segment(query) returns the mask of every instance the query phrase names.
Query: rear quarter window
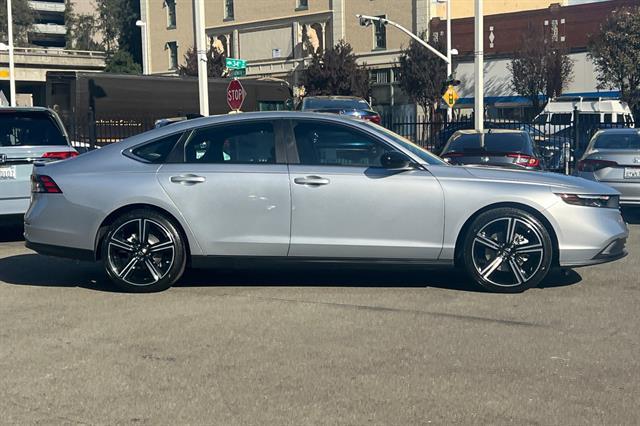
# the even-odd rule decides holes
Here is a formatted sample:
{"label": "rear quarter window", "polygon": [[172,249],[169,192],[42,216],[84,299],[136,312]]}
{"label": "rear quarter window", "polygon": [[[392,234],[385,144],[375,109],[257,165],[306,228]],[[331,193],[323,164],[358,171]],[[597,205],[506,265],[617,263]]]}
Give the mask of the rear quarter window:
{"label": "rear quarter window", "polygon": [[184,133],[181,132],[164,137],[135,148],[131,152],[134,157],[138,158],[150,163],[160,163],[164,162]]}

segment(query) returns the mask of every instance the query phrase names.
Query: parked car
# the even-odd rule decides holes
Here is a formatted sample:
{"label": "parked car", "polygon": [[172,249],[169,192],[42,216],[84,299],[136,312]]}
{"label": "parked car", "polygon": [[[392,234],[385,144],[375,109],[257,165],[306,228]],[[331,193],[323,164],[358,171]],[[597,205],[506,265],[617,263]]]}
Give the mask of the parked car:
{"label": "parked car", "polygon": [[382,121],[380,115],[374,111],[368,102],[362,98],[349,96],[308,96],[303,99],[300,105],[299,110],[307,112],[318,112],[339,114],[366,120],[379,124]]}
{"label": "parked car", "polygon": [[550,100],[539,115],[533,121],[534,126],[545,134],[551,135],[575,125],[576,120],[575,113],[579,113],[579,122],[588,127],[594,128],[610,126],[621,127],[634,127],[634,121],[632,113],[627,103],[617,99],[594,97],[582,97],[562,96]]}
{"label": "parked car", "polygon": [[339,116],[290,112],[265,112],[209,117],[185,121],[151,131],[82,155],[70,162],[53,163],[34,167],[31,205],[25,217],[26,246],[41,253],[101,262],[108,276],[122,289],[139,292],[165,290],[179,279],[186,267],[219,266],[227,261],[276,264],[280,262],[320,262],[439,265],[460,265],[484,288],[495,291],[517,292],[539,284],[553,266],[571,267],[602,263],[624,257],[628,231],[618,208],[618,192],[605,185],[569,176],[506,169],[452,166],[395,133],[367,121],[347,119]]}
{"label": "parked car", "polygon": [[46,162],[65,159],[76,156],[77,152],[70,144],[65,130],[56,113],[49,109],[36,107],[28,108],[18,108],[0,107],[0,216],[23,215],[27,210],[31,194],[30,187],[30,179],[33,163],[37,161]]}
{"label": "parked car", "polygon": [[604,183],[612,187],[621,193],[620,204],[633,205],[640,205],[640,129],[605,129],[597,132],[591,140],[585,152],[577,164],[576,175],[583,178]]}
{"label": "parked car", "polygon": [[543,170],[543,159],[530,136],[527,132],[517,130],[489,129],[482,132],[474,130],[463,130],[457,132],[449,139],[440,156],[447,162],[454,165],[476,165],[513,168],[531,170]]}

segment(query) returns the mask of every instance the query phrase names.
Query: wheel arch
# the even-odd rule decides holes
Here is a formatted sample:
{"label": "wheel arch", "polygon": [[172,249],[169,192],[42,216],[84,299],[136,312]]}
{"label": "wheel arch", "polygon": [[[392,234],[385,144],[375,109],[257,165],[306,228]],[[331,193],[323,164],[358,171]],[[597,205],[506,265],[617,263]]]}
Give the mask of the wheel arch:
{"label": "wheel arch", "polygon": [[151,204],[140,203],[139,203],[122,206],[110,213],[101,223],[96,234],[94,246],[94,254],[96,261],[101,259],[102,244],[109,226],[119,217],[131,211],[142,209],[152,210],[167,217],[167,219],[171,221],[184,239],[185,243],[187,264],[189,265],[191,260],[191,255],[190,242],[186,232],[180,221],[171,213],[165,209]]}
{"label": "wheel arch", "polygon": [[535,208],[525,204],[516,202],[502,202],[488,205],[480,209],[474,213],[466,220],[457,236],[454,251],[454,261],[456,266],[460,266],[460,259],[462,254],[464,239],[473,221],[480,215],[488,211],[500,208],[514,208],[519,209],[531,214],[540,221],[549,233],[552,243],[553,248],[552,259],[552,266],[559,266],[559,244],[557,234],[551,222],[547,219],[545,215]]}

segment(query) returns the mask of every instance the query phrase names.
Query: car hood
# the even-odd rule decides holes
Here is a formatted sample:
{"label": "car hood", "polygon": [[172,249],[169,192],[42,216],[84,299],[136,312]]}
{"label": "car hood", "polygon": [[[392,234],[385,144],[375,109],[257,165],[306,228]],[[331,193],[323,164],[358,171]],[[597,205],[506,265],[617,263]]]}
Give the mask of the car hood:
{"label": "car hood", "polygon": [[517,183],[519,184],[545,186],[549,188],[553,191],[560,191],[568,193],[615,195],[619,194],[617,191],[603,184],[577,177],[564,175],[558,173],[529,171],[487,167],[482,167],[464,166],[463,168],[471,175],[479,179],[501,182]]}

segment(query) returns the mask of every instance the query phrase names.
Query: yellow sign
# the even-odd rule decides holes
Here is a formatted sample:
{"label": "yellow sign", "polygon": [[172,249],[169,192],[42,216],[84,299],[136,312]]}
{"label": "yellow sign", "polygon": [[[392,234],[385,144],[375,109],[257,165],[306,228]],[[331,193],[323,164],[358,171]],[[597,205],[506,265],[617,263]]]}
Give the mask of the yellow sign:
{"label": "yellow sign", "polygon": [[8,78],[10,77],[10,73],[9,70],[4,69],[0,69],[0,78]]}
{"label": "yellow sign", "polygon": [[448,108],[453,108],[453,107],[459,98],[459,96],[457,92],[454,87],[450,85],[445,93],[442,98],[443,98],[444,102],[450,107]]}

